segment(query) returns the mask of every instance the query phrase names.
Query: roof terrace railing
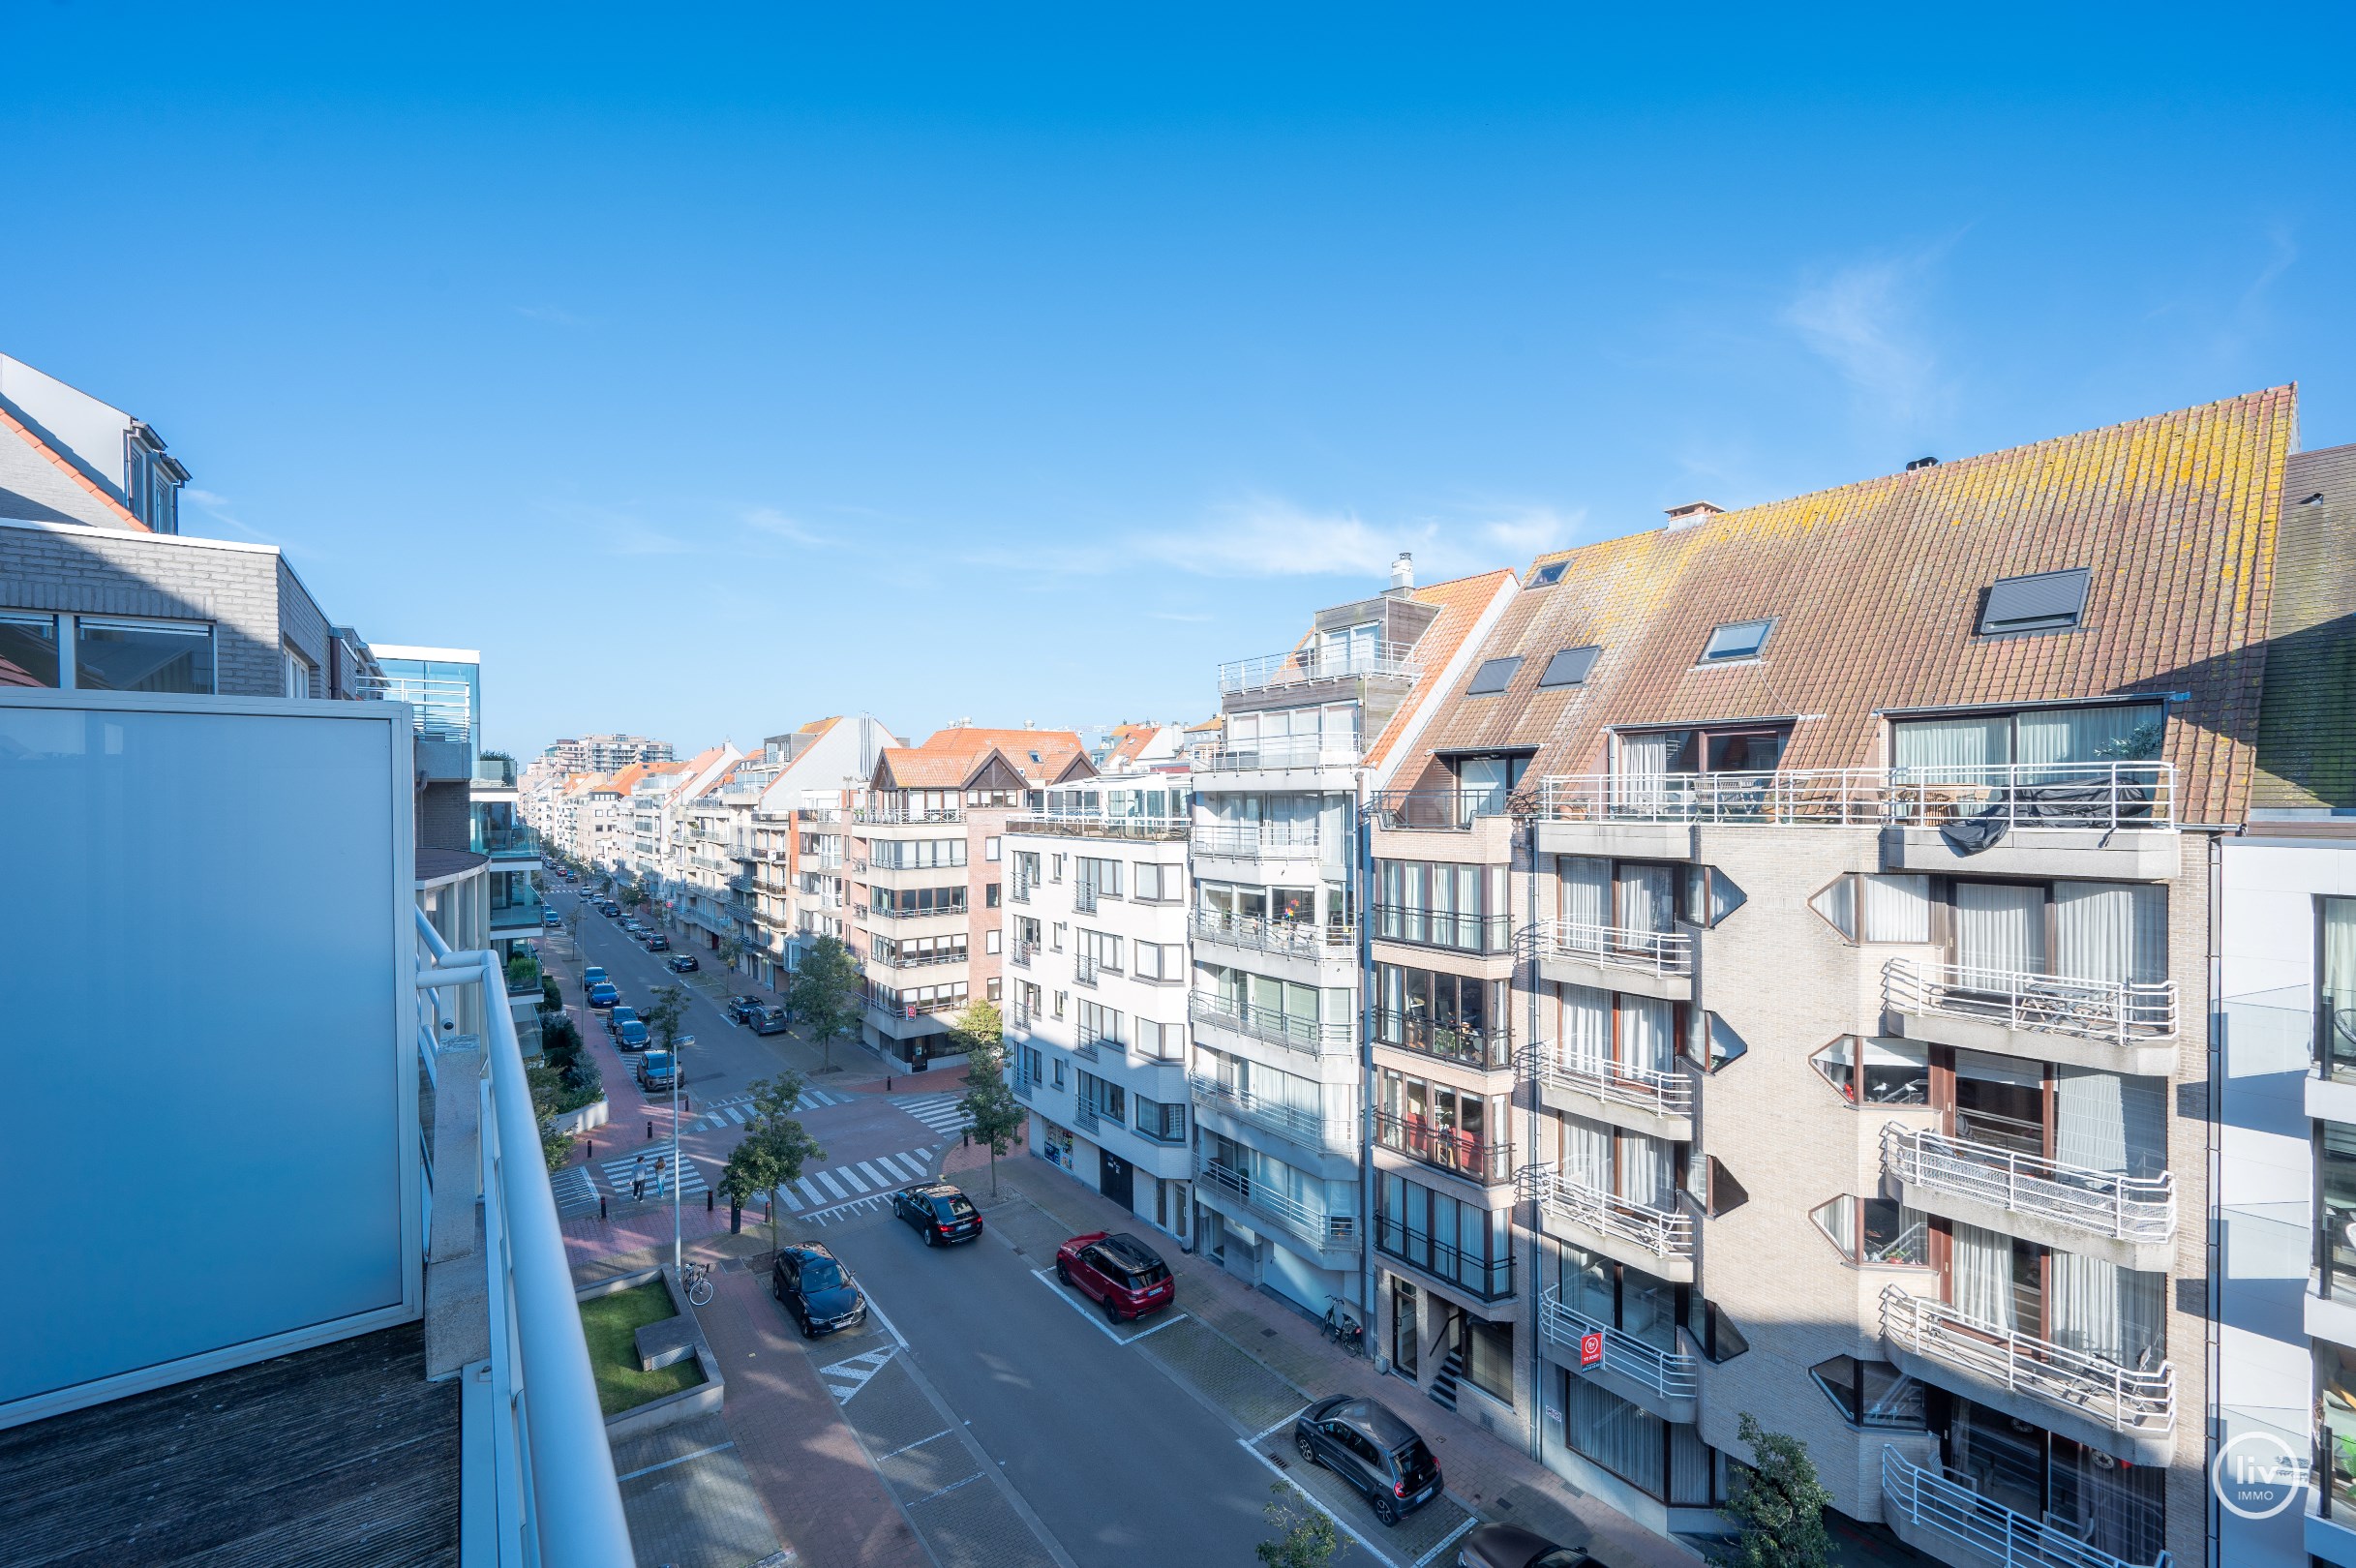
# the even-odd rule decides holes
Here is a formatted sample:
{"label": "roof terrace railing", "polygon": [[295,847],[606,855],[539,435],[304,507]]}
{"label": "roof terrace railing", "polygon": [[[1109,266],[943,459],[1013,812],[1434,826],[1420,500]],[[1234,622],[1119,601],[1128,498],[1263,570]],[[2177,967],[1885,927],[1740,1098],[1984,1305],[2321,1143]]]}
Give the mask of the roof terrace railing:
{"label": "roof terrace railing", "polygon": [[2168,828],[2175,823],[2175,776],[2172,765],[2148,761],[1693,773],[1556,775],[1539,782],[1536,815],[1550,821],[1744,823],[1773,826],[1940,826],[1975,820],[2013,828]]}
{"label": "roof terrace railing", "polygon": [[1884,966],[1884,1006],[1899,1013],[1942,1016],[2122,1044],[2176,1039],[2178,1030],[2176,986],[2172,980],[2146,982],[2099,980],[1893,959]]}
{"label": "roof terrace railing", "polygon": [[472,688],[463,679],[408,676],[360,676],[354,680],[354,689],[363,699],[404,702],[414,709],[413,727],[417,737],[436,742],[470,742]]}
{"label": "roof terrace railing", "polygon": [[1323,679],[1369,678],[1413,678],[1419,673],[1411,643],[1382,643],[1346,648],[1305,647],[1288,651],[1225,662],[1219,667],[1221,693],[1236,694]]}
{"label": "roof terrace railing", "polygon": [[1188,754],[1194,772],[1203,773],[1354,767],[1361,758],[1357,740],[1303,735],[1198,745]]}
{"label": "roof terrace railing", "polygon": [[1195,823],[1189,834],[1193,848],[1199,854],[1245,859],[1268,854],[1302,855],[1314,854],[1319,847],[1318,824],[1314,820],[1295,822],[1225,823]]}

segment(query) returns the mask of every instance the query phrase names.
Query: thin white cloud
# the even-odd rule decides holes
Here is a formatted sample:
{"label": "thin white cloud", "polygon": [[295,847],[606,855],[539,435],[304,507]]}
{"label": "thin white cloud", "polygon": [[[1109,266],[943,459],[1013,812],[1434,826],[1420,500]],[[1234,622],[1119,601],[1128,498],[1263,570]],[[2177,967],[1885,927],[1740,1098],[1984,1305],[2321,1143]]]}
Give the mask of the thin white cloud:
{"label": "thin white cloud", "polygon": [[1920,416],[1941,399],[1940,365],[1922,325],[1920,298],[1924,278],[1947,247],[1943,245],[1911,256],[1866,259],[1844,265],[1805,286],[1783,307],[1779,317],[1806,348],[1830,364],[1856,390],[1888,416],[1905,423]]}
{"label": "thin white cloud", "polygon": [[1349,513],[1317,513],[1275,498],[1257,497],[1218,510],[1209,521],[1193,528],[1140,535],[1133,542],[1134,551],[1148,558],[1201,575],[1227,577],[1385,574],[1400,551],[1435,553],[1438,536],[1437,525],[1376,526]]}
{"label": "thin white cloud", "polygon": [[514,313],[527,318],[569,328],[581,328],[592,325],[591,321],[554,305],[543,304],[539,305],[519,305],[512,307]]}
{"label": "thin white cloud", "polygon": [[748,509],[741,514],[741,520],[748,527],[794,543],[813,548],[831,548],[840,542],[817,531],[799,521],[772,507],[762,506]]}
{"label": "thin white cloud", "polygon": [[1516,559],[1564,549],[1571,544],[1586,516],[1584,509],[1566,514],[1545,507],[1533,507],[1481,526],[1480,534]]}
{"label": "thin white cloud", "polygon": [[179,494],[183,503],[193,503],[213,522],[256,541],[284,547],[285,541],[249,525],[233,512],[231,500],[225,496],[193,486],[184,486]]}

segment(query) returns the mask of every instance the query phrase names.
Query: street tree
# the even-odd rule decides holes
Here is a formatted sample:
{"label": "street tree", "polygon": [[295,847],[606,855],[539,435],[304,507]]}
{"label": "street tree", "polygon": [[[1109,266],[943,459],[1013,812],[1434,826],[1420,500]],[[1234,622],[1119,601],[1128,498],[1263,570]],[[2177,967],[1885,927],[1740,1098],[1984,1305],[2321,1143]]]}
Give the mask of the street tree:
{"label": "street tree", "polygon": [[745,953],[745,947],[738,937],[732,935],[722,937],[717,947],[715,954],[723,966],[733,972]]}
{"label": "street tree", "polygon": [[745,1133],[724,1167],[717,1190],[731,1199],[732,1230],[740,1228],[742,1206],[756,1196],[764,1196],[772,1251],[779,1246],[780,1212],[775,1190],[800,1179],[806,1162],[825,1159],[825,1151],[791,1113],[799,1102],[803,1087],[799,1074],[789,1072],[751,1084],[752,1114],[745,1124]]}
{"label": "street tree", "polygon": [[690,995],[683,985],[675,983],[654,986],[649,993],[649,1005],[643,1016],[656,1049],[666,1051],[675,1050]]}
{"label": "street tree", "polygon": [[1765,1431],[1749,1412],[1738,1416],[1737,1438],[1752,1449],[1752,1462],[1739,1468],[1729,1503],[1718,1512],[1739,1529],[1737,1538],[1717,1555],[1722,1568],[1828,1568],[1833,1559],[1831,1539],[1823,1520],[1823,1510],[1834,1499],[1821,1482],[1803,1442],[1792,1435]]}
{"label": "street tree", "polygon": [[967,1055],[967,1088],[959,1102],[969,1124],[969,1135],[989,1150],[992,1192],[996,1196],[995,1163],[1022,1131],[1026,1111],[1008,1081],[1001,1020],[998,1009],[985,999],[969,1005],[951,1033]]}
{"label": "street tree", "polygon": [[846,946],[834,936],[821,937],[804,958],[790,986],[787,999],[798,1019],[821,1042],[824,1055],[822,1070],[831,1070],[831,1040],[857,1032],[861,1014],[863,982],[857,962]]}
{"label": "street tree", "polygon": [[1257,1560],[1271,1568],[1326,1568],[1340,1549],[1340,1538],[1333,1520],[1318,1510],[1295,1508],[1292,1501],[1301,1493],[1284,1482],[1272,1484],[1273,1498],[1262,1509],[1277,1536],[1254,1545]]}

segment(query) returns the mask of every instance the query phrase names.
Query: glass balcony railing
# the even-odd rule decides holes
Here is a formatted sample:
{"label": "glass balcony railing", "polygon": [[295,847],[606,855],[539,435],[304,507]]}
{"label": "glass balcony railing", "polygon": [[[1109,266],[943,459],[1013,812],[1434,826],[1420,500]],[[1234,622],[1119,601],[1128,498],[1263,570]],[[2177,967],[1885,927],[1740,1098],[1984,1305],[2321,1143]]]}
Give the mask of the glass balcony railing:
{"label": "glass balcony railing", "polygon": [[1504,1186],[1514,1181],[1513,1145],[1463,1130],[1442,1126],[1423,1117],[1376,1111],[1374,1118],[1376,1142],[1381,1148],[1404,1155],[1435,1168],[1485,1186]]}

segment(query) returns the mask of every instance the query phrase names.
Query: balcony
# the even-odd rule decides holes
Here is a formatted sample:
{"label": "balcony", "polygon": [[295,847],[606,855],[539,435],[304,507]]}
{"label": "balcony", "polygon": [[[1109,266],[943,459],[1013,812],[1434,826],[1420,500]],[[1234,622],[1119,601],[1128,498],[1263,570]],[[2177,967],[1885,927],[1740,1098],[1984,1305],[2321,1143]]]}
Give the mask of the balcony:
{"label": "balcony", "polygon": [[2140,1178],[2074,1166],[1983,1143],[1888,1124],[1882,1131],[1883,1169],[1903,1191],[1903,1201],[1910,1207],[2150,1272],[2165,1272],[2173,1255],[2177,1220],[2172,1172]]}
{"label": "balcony", "polygon": [[1503,1070],[1513,1066],[1508,1029],[1502,1026],[1485,1029],[1436,1023],[1426,1016],[1403,1014],[1380,1009],[1374,1012],[1374,1045],[1405,1051],[1475,1071]]}
{"label": "balcony", "polygon": [[1675,1141],[1691,1140],[1694,1084],[1691,1075],[1675,1068],[1663,1071],[1596,1057],[1562,1056],[1552,1045],[1532,1045],[1522,1053],[1523,1071],[1536,1086],[1544,1108],[1593,1116],[1599,1106],[1605,1110],[1602,1120]]}
{"label": "balcony", "polygon": [[[1026,1073],[1018,1072],[1011,1081],[1011,1089],[1016,1099],[1027,1103],[1032,1101],[1037,1082]],[[1022,1021],[1027,1024],[1027,1017]]]}
{"label": "balcony", "polygon": [[1393,789],[1375,792],[1370,797],[1369,809],[1374,827],[1388,831],[1469,831],[1478,817],[1508,815],[1507,797],[1500,791],[1444,789],[1435,790]]}
{"label": "balcony", "polygon": [[1514,1260],[1510,1251],[1503,1257],[1490,1258],[1469,1254],[1454,1244],[1438,1241],[1377,1215],[1374,1230],[1375,1251],[1385,1257],[1405,1264],[1448,1287],[1486,1304],[1508,1300],[1515,1294]]}
{"label": "balcony", "polygon": [[2145,983],[2081,980],[2043,974],[1999,971],[1892,959],[1884,968],[1884,1002],[1905,1038],[2128,1073],[2166,1076],[2176,1070],[2177,992],[2172,980]]}
{"label": "balcony", "polygon": [[1147,817],[1115,817],[1099,814],[1055,814],[1024,813],[1009,818],[1003,830],[1007,833],[1140,841],[1175,841],[1188,836],[1188,824],[1183,819]]}
{"label": "balcony", "polygon": [[1202,992],[1193,992],[1189,998],[1189,1017],[1197,1024],[1239,1034],[1312,1055],[1346,1053],[1354,1043],[1354,1026],[1349,1020],[1320,1021],[1293,1016],[1273,1009],[1257,1008]]}
{"label": "balcony", "polygon": [[[1913,1463],[1894,1446],[1884,1447],[1880,1473],[1885,1521],[1903,1542],[1941,1560],[1979,1568],[2139,1568],[2128,1561],[2085,1544],[2058,1518],[2046,1523],[2016,1512],[1937,1470]],[[2152,1568],[2170,1568],[2170,1556],[2162,1551]]]}
{"label": "balcony", "polygon": [[1291,736],[1228,744],[1197,745],[1189,754],[1192,769],[1197,775],[1355,769],[1360,755],[1357,739],[1313,736]]}
{"label": "balcony", "polygon": [[1437,1126],[1425,1118],[1376,1111],[1374,1118],[1376,1146],[1405,1156],[1430,1167],[1484,1187],[1500,1187],[1514,1182],[1513,1144],[1492,1140],[1461,1130]]}
{"label": "balcony", "polygon": [[962,904],[951,907],[897,907],[888,904],[871,902],[866,912],[876,920],[904,920],[940,918],[962,919],[969,913],[968,908]]}
{"label": "balcony", "polygon": [[1074,955],[1074,982],[1079,985],[1094,988],[1098,986],[1101,975],[1108,974],[1116,976],[1122,974],[1118,966],[1105,964],[1092,954],[1082,953]]}
{"label": "balcony", "polygon": [[1509,955],[1512,950],[1511,920],[1505,914],[1484,916],[1414,906],[1378,904],[1374,907],[1371,935],[1376,940],[1482,956]]}
{"label": "balcony", "polygon": [[1913,1295],[1893,1282],[1880,1294],[1883,1338],[1903,1372],[1962,1393],[2135,1462],[2168,1462],[2176,1406],[2174,1366],[2163,1360],[2148,1368],[2132,1369],[2020,1332],[1977,1322],[1949,1305]]}
{"label": "balcony", "polygon": [[1320,849],[1318,824],[1313,821],[1279,823],[1195,823],[1189,831],[1190,846],[1196,855],[1217,858],[1246,859],[1278,859],[1314,861]]}
{"label": "balcony", "polygon": [[[1607,1386],[1674,1423],[1689,1423],[1697,1418],[1700,1358],[1657,1347],[1562,1304],[1558,1286],[1547,1286],[1540,1296],[1540,1328],[1543,1338],[1566,1365],[1581,1368],[1581,1375],[1601,1375]],[[1592,1367],[1581,1367],[1581,1342],[1587,1334],[1601,1337],[1602,1361]]]}
{"label": "balcony", "polygon": [[1354,1216],[1329,1214],[1242,1171],[1198,1153],[1196,1166],[1197,1196],[1209,1201],[1215,1209],[1226,1204],[1240,1209],[1243,1224],[1276,1231],[1308,1248],[1322,1267],[1345,1267],[1356,1260],[1358,1233]]}
{"label": "balcony", "polygon": [[[857,824],[874,826],[897,826],[962,822],[962,807],[955,804],[925,807],[891,801],[883,801],[852,809],[849,820]],[[801,820],[811,820],[806,811]]]}
{"label": "balcony", "polygon": [[907,969],[948,964],[960,964],[968,961],[970,955],[965,949],[948,950],[903,953],[888,950],[878,950],[872,955],[875,962],[887,968]]}
{"label": "balcony", "polygon": [[1354,1153],[1357,1131],[1351,1121],[1324,1119],[1315,1109],[1293,1106],[1226,1085],[1216,1078],[1192,1073],[1189,1080],[1191,1096],[1200,1108],[1262,1129],[1306,1151],[1318,1155]]}
{"label": "balcony", "polygon": [[1279,920],[1204,909],[1193,912],[1189,926],[1195,939],[1261,952],[1317,960],[1356,961],[1356,930],[1350,925],[1319,924],[1311,920]]}
{"label": "balcony", "polygon": [[1032,967],[1034,958],[1039,950],[1039,944],[1030,942],[1017,942],[1012,947],[1011,954],[1012,964],[1016,967],[1027,969]]}
{"label": "balcony", "polygon": [[[442,744],[471,744],[472,730],[472,687],[466,679],[410,676],[359,676],[354,678],[354,689],[359,698],[408,703],[413,709],[413,731],[420,739]],[[477,760],[469,759],[463,777],[476,777]]]}
{"label": "balcony", "polygon": [[[1073,1128],[1080,1131],[1092,1134],[1098,1133],[1100,1127],[1100,1119],[1096,1108],[1084,1099],[1075,1096],[1072,1111]],[[1087,1059],[1093,1060],[1096,1054],[1092,1047],[1087,1053]]]}
{"label": "balcony", "polygon": [[1579,984],[1679,1001],[1693,999],[1694,939],[1689,931],[1658,931],[1548,920],[1537,928],[1536,950],[1541,979],[1551,982]]}
{"label": "balcony", "polygon": [[1419,672],[1410,643],[1381,643],[1325,649],[1310,645],[1288,651],[1225,662],[1219,667],[1221,694],[1240,694],[1315,681],[1365,678],[1415,679]]}
{"label": "balcony", "polygon": [[528,828],[492,826],[477,822],[471,831],[471,847],[475,853],[484,854],[495,861],[502,859],[537,860],[540,857],[539,836]]}
{"label": "balcony", "polygon": [[1571,1240],[1585,1242],[1619,1261],[1631,1263],[1674,1283],[1691,1283],[1694,1278],[1695,1229],[1692,1215],[1677,1209],[1661,1210],[1586,1184],[1549,1166],[1530,1166],[1520,1173],[1524,1195],[1535,1204],[1550,1229],[1557,1225],[1569,1227]]}

